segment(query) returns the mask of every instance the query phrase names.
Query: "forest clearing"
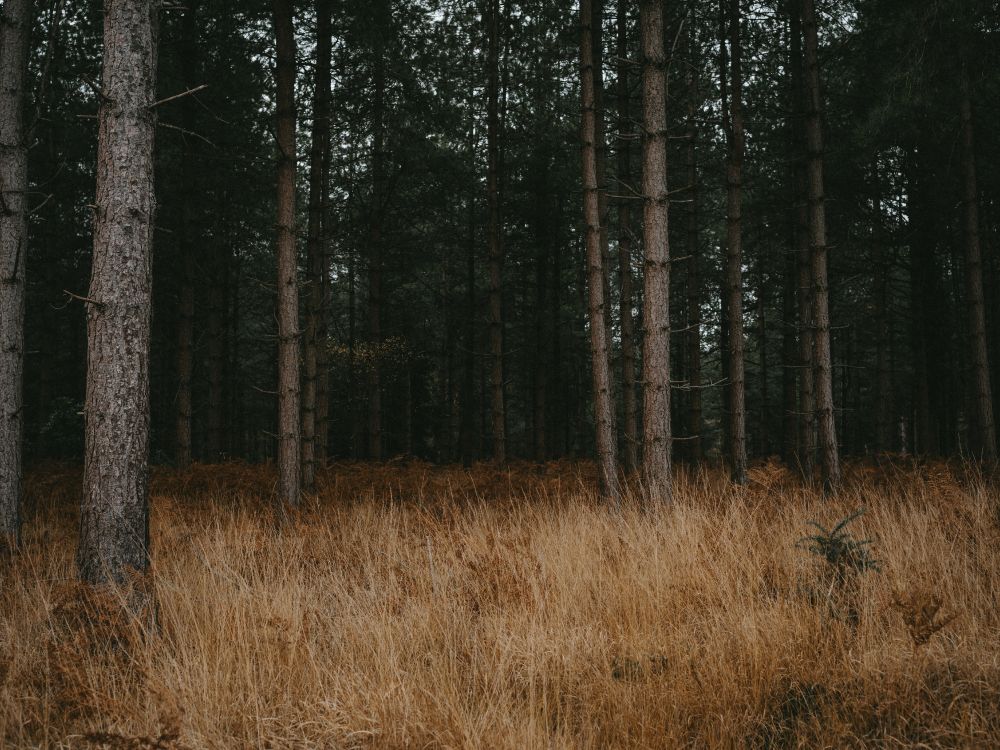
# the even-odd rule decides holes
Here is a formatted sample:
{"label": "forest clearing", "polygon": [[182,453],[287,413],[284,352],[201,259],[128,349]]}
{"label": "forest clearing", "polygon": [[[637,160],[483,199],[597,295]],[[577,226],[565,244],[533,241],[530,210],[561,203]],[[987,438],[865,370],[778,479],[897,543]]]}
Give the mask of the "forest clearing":
{"label": "forest clearing", "polygon": [[[80,483],[78,470],[41,471],[28,479],[29,514],[20,558],[4,561],[0,614],[0,739],[5,747],[217,748],[354,747],[570,748],[647,747],[994,747],[1000,744],[1000,507],[996,485],[956,464],[896,461],[881,467],[848,465],[842,494],[828,501],[775,462],[754,466],[746,487],[736,487],[720,472],[678,470],[675,506],[667,512],[610,511],[595,498],[596,472],[591,464],[560,463],[465,469],[401,463],[382,467],[346,463],[324,472],[298,515],[284,526],[263,509],[276,479],[274,468],[235,464],[153,472],[151,568],[159,625],[153,630],[75,583],[72,558]],[[873,540],[867,551],[831,564],[801,543],[816,521],[829,528],[861,508],[868,510],[845,527],[852,540]],[[878,568],[851,567],[864,557]]]}

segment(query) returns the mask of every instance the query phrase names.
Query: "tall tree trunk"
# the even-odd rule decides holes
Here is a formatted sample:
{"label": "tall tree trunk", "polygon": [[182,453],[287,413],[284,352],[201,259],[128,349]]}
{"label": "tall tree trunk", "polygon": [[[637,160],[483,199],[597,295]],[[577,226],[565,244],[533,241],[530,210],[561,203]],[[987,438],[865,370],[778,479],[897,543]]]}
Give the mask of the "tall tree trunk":
{"label": "tall tree trunk", "polygon": [[[475,436],[476,415],[475,380],[476,360],[475,356],[476,336],[476,315],[477,311],[475,278],[476,238],[476,217],[474,191],[470,186],[468,193],[468,241],[466,257],[466,298],[463,365],[461,393],[461,413],[460,436],[462,461],[464,466],[469,467],[478,455],[478,441]],[[475,148],[474,122],[470,127],[469,139],[470,157]]]}
{"label": "tall tree trunk", "polygon": [[[158,4],[147,0],[110,0],[105,4],[103,69],[98,117],[97,186],[94,216],[94,245],[88,306],[88,363],[85,410],[86,440],[83,491],[77,564],[81,580],[94,584],[125,584],[133,572],[144,572],[149,564],[148,466],[149,443],[149,357],[151,298],[151,261],[155,206],[153,168],[157,17]],[[129,602],[140,606],[145,598],[138,592]]]}
{"label": "tall tree trunk", "polygon": [[[193,189],[186,189],[183,194],[181,226],[178,231],[181,247],[181,284],[178,302],[177,353],[177,374],[178,386],[176,402],[176,463],[179,469],[188,469],[192,460],[192,386],[196,272],[193,221]],[[189,7],[184,12],[182,23],[182,60],[184,89],[188,90],[196,86],[195,62],[198,50],[195,11]],[[193,177],[192,170],[194,155],[190,142],[185,138],[182,154],[182,184],[190,187]],[[194,132],[192,104],[190,98],[179,102],[184,129],[189,132]]]}
{"label": "tall tree trunk", "polygon": [[368,457],[376,462],[383,458],[383,430],[381,368],[380,358],[382,335],[383,253],[383,223],[386,205],[384,170],[385,104],[386,73],[385,36],[388,30],[389,12],[387,0],[379,0],[376,8],[375,49],[372,168],[373,186],[369,240],[368,338],[372,353],[367,374],[368,404]]}
{"label": "tall tree trunk", "polygon": [[687,172],[690,201],[687,216],[688,269],[687,290],[687,361],[689,390],[688,405],[689,458],[695,462],[700,461],[703,453],[701,432],[702,428],[701,305],[701,268],[698,203],[699,199],[697,151],[697,117],[699,106],[699,94],[698,65],[694,30],[695,6],[693,3],[689,15],[688,39],[689,47],[688,109],[687,118]]}
{"label": "tall tree trunk", "polygon": [[[741,485],[747,483],[746,420],[743,311],[742,294],[742,173],[745,150],[745,138],[742,102],[742,77],[740,31],[741,16],[738,0],[728,0],[728,13],[723,12],[723,26],[720,42],[723,63],[722,68],[723,111],[727,136],[727,231],[725,269],[726,305],[729,324],[728,347],[729,447],[733,482]],[[726,85],[727,72],[731,89],[731,101],[726,119]],[[728,19],[729,63],[727,67],[725,48],[725,23]]]}
{"label": "tall tree trunk", "polygon": [[221,459],[224,451],[225,379],[225,347],[227,304],[227,297],[225,286],[230,251],[228,247],[221,257],[215,257],[210,262],[210,287],[208,293],[208,316],[206,328],[206,358],[208,386],[207,393],[207,430],[206,455],[209,460],[216,461]]}
{"label": "tall tree trunk", "polygon": [[814,0],[803,0],[803,16],[806,108],[805,127],[807,154],[807,186],[809,205],[809,232],[813,297],[812,302],[814,383],[819,445],[823,483],[826,490],[830,492],[840,485],[841,473],[836,430],[833,396],[827,266],[826,224],[823,169],[823,142],[821,120],[821,98],[818,56],[818,32]]}
{"label": "tall tree trunk", "polygon": [[960,109],[962,135],[961,154],[963,185],[965,252],[965,289],[969,320],[970,355],[973,373],[973,390],[975,403],[976,449],[987,460],[997,457],[997,448],[991,385],[983,287],[982,258],[979,221],[979,203],[974,141],[974,128],[970,88],[967,71],[963,66]]}
{"label": "tall tree trunk", "polygon": [[487,177],[488,226],[489,310],[490,384],[491,424],[494,462],[506,462],[506,422],[503,347],[503,319],[502,300],[503,252],[499,194],[500,150],[499,90],[499,53],[500,17],[499,0],[488,0],[486,21],[488,34],[487,85],[487,142],[488,154]]}
{"label": "tall tree trunk", "polygon": [[310,159],[308,220],[307,235],[307,285],[308,293],[303,362],[304,368],[302,403],[302,485],[306,491],[314,491],[317,462],[317,406],[319,386],[319,349],[323,344],[319,338],[322,318],[325,314],[324,301],[325,249],[323,245],[323,216],[325,208],[325,168],[330,137],[331,33],[331,0],[317,0],[316,7],[317,38]]}
{"label": "tall tree trunk", "polygon": [[877,165],[875,175],[876,186],[873,204],[874,215],[873,222],[873,235],[875,262],[875,274],[873,294],[875,306],[876,346],[875,421],[875,451],[879,453],[891,451],[893,441],[891,372],[889,360],[890,338],[889,299],[889,277],[890,272],[888,254],[884,236],[882,207]]}
{"label": "tall tree trunk", "polygon": [[642,380],[644,384],[643,423],[643,478],[651,500],[671,501],[672,497],[671,457],[672,443],[670,416],[670,262],[668,225],[669,199],[667,187],[667,139],[665,59],[663,39],[663,6],[659,0],[640,0],[640,27],[643,73],[643,174],[642,178],[644,251],[643,358]]}
{"label": "tall tree trunk", "polygon": [[25,306],[25,274],[28,234],[26,201],[27,181],[27,139],[24,130],[24,95],[31,23],[33,16],[31,0],[6,0],[0,19],[0,552],[18,545],[20,533],[20,506],[22,489],[24,328]]}
{"label": "tall tree trunk", "polygon": [[279,499],[285,508],[297,508],[300,500],[300,449],[301,445],[298,304],[297,258],[295,233],[296,117],[294,90],[296,71],[292,0],[271,0],[276,39],[277,131],[278,160],[277,173],[277,216],[278,334],[279,340],[278,363],[278,442]]}
{"label": "tall tree trunk", "polygon": [[599,195],[597,110],[593,20],[601,15],[592,4],[603,0],[581,0],[580,9],[581,41],[581,75],[582,121],[581,127],[584,216],[586,231],[588,306],[590,330],[593,388],[597,457],[602,495],[616,504],[620,501],[616,448],[617,436],[614,421],[607,328],[605,322],[606,309],[600,199]]}
{"label": "tall tree trunk", "polygon": [[[624,448],[624,468],[626,472],[635,471],[638,466],[639,445],[638,422],[638,404],[636,388],[636,356],[632,262],[633,245],[631,199],[627,197],[618,200],[618,244],[620,287],[620,318],[621,334]],[[617,15],[617,107],[618,125],[617,170],[621,193],[628,193],[632,185],[630,140],[633,131],[630,113],[630,99],[628,47],[628,4],[626,0],[618,0]]]}
{"label": "tall tree trunk", "polygon": [[796,312],[796,272],[797,246],[795,240],[797,234],[793,231],[791,249],[786,252],[782,291],[782,352],[781,356],[782,368],[782,460],[789,465],[795,460],[797,445],[797,396],[796,377],[798,361],[795,324]]}

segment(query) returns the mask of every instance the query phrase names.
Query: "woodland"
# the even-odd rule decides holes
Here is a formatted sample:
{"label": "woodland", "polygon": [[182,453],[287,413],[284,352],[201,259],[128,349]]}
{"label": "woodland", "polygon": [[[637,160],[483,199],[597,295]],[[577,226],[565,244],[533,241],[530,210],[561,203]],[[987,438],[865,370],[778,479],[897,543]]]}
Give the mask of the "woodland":
{"label": "woodland", "polygon": [[0,745],[16,748],[385,747],[986,747],[1000,745],[1000,476],[995,409],[1000,400],[1000,10],[997,0],[179,0],[0,0]]}

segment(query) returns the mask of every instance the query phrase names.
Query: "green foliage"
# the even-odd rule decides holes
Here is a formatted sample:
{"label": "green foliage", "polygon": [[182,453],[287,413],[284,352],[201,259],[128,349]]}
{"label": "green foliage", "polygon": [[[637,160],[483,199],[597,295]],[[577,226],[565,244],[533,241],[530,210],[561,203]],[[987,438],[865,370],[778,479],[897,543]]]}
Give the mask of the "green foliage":
{"label": "green foliage", "polygon": [[864,514],[863,508],[841,520],[830,529],[813,520],[809,525],[816,529],[818,533],[803,537],[798,544],[814,555],[824,560],[833,571],[839,581],[845,581],[850,574],[862,573],[872,570],[880,572],[880,562],[871,556],[870,548],[872,541],[867,539],[861,540],[854,538],[847,528],[849,524]]}

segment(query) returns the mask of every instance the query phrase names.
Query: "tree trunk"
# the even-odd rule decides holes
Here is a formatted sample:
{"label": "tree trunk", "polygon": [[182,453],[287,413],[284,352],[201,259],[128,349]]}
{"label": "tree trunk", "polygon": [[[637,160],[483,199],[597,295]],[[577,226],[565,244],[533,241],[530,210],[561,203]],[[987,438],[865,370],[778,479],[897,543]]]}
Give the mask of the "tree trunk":
{"label": "tree trunk", "polygon": [[[638,424],[638,403],[636,389],[636,358],[632,261],[633,246],[631,198],[627,197],[618,201],[618,243],[620,286],[620,323],[621,329],[624,453],[624,468],[626,472],[635,471],[638,466],[639,445]],[[632,187],[630,140],[632,134],[629,100],[628,21],[628,3],[624,0],[618,0],[617,37],[617,106],[618,128],[617,171],[621,191],[627,194]]]}
{"label": "tree trunk", "polygon": [[649,499],[669,502],[672,498],[671,456],[672,442],[670,416],[670,319],[669,312],[670,268],[668,225],[666,90],[662,3],[657,0],[640,0],[640,28],[643,64],[643,174],[642,178],[644,251],[643,360],[642,380],[644,384],[643,423],[643,475]]}
{"label": "tree trunk", "polygon": [[819,448],[824,488],[829,492],[839,487],[841,476],[834,410],[831,360],[827,265],[826,226],[823,169],[823,143],[821,121],[821,98],[818,59],[818,34],[814,0],[803,0],[803,15],[806,109],[805,127],[807,154],[807,189],[809,205],[809,240],[811,260],[814,380]]}
{"label": "tree trunk", "polygon": [[331,0],[317,0],[316,7],[317,38],[310,159],[307,247],[307,285],[308,293],[303,362],[304,368],[302,403],[302,485],[306,491],[314,491],[317,462],[317,417],[319,348],[325,343],[318,338],[324,313],[325,271],[326,266],[322,232],[325,203],[325,166],[330,137],[329,111],[331,76]]}
{"label": "tree trunk", "polygon": [[277,131],[278,160],[277,173],[277,216],[278,334],[279,340],[278,363],[278,419],[279,441],[278,452],[279,498],[284,508],[297,508],[300,500],[300,397],[297,260],[295,230],[296,116],[294,96],[296,69],[292,1],[288,0],[272,0],[272,7],[276,39]]}
{"label": "tree trunk", "polygon": [[386,200],[384,178],[385,97],[386,79],[385,38],[388,28],[389,9],[386,0],[379,0],[376,10],[375,29],[375,50],[372,168],[373,186],[369,240],[368,339],[372,351],[367,374],[368,404],[368,457],[375,462],[383,458],[383,432],[380,354],[382,338],[383,223]]}
{"label": "tree trunk", "polygon": [[597,455],[601,494],[615,504],[620,501],[616,449],[617,433],[615,429],[608,347],[608,338],[605,317],[606,313],[604,259],[602,244],[600,189],[598,172],[597,113],[593,19],[601,17],[592,4],[603,0],[581,0],[580,9],[581,41],[581,80],[582,114],[581,125],[582,163],[589,319]]}
{"label": "tree trunk", "polygon": [[485,19],[488,33],[487,128],[488,167],[487,174],[488,226],[487,232],[489,281],[489,321],[491,425],[494,461],[501,463],[506,462],[506,423],[503,348],[502,282],[503,264],[499,194],[500,148],[499,95],[499,0],[488,0]]}
{"label": "tree trunk", "polygon": [[[85,415],[86,443],[79,547],[77,561],[80,578],[90,584],[126,584],[133,572],[144,572],[149,566],[148,470],[149,438],[149,359],[151,296],[151,260],[155,209],[153,163],[157,17],[158,4],[147,0],[121,0],[105,3],[103,68],[98,116],[97,185],[94,218],[94,245],[88,306],[88,346]],[[137,591],[130,603],[140,606],[145,598]]]}
{"label": "tree trunk", "polygon": [[689,69],[687,127],[688,131],[687,152],[687,166],[690,202],[687,214],[688,271],[687,288],[687,323],[688,327],[687,360],[689,390],[688,407],[689,457],[694,462],[700,461],[703,453],[701,432],[702,428],[701,306],[701,269],[698,203],[699,199],[697,151],[697,117],[699,106],[699,94],[698,67],[695,60],[694,6],[691,7],[688,32],[690,64]]}
{"label": "tree trunk", "polygon": [[206,330],[206,358],[208,386],[207,393],[207,428],[206,457],[212,461],[218,461],[223,457],[225,400],[225,346],[227,303],[227,296],[225,288],[229,253],[228,247],[222,257],[213,258],[210,262],[210,287],[208,293],[208,316]]}
{"label": "tree trunk", "polygon": [[892,399],[891,376],[889,359],[890,337],[889,304],[889,259],[882,224],[883,218],[881,200],[879,194],[877,167],[875,172],[876,192],[873,202],[873,235],[875,262],[875,282],[873,292],[875,307],[876,345],[876,380],[874,412],[876,421],[875,438],[875,453],[889,452],[892,447]]}
{"label": "tree trunk", "polygon": [[728,0],[728,14],[723,13],[723,18],[729,21],[728,36],[731,54],[728,67],[726,61],[724,31],[720,40],[723,63],[722,67],[723,117],[725,122],[727,66],[731,87],[731,100],[726,128],[728,153],[726,174],[727,192],[727,231],[725,267],[727,316],[729,323],[728,347],[729,447],[733,482],[741,485],[747,482],[746,416],[745,395],[744,338],[742,291],[742,173],[745,150],[745,139],[742,103],[742,81],[740,27],[741,20],[738,0]]}
{"label": "tree trunk", "polygon": [[989,461],[997,456],[997,449],[991,386],[983,288],[982,258],[979,221],[979,202],[974,143],[974,128],[970,88],[967,72],[963,67],[960,109],[962,134],[961,155],[962,166],[965,246],[965,289],[969,320],[970,355],[973,373],[973,390],[975,405],[976,451]]}
{"label": "tree trunk", "polygon": [[[183,194],[181,225],[178,229],[181,247],[181,285],[178,302],[177,350],[176,446],[175,462],[179,469],[188,469],[192,460],[192,386],[196,272],[193,221],[193,189],[186,189]],[[198,49],[194,10],[189,7],[185,10],[182,22],[182,60],[184,89],[188,90],[196,86],[195,62]],[[190,140],[185,139],[182,154],[182,184],[190,187],[193,177],[192,162],[195,158]],[[188,98],[179,102],[184,130],[194,132],[192,101]]]}
{"label": "tree trunk", "polygon": [[26,198],[27,184],[27,139],[24,130],[24,95],[31,23],[33,16],[31,0],[6,0],[0,19],[0,552],[18,545],[20,533],[20,508],[22,489],[24,329],[25,305],[25,273],[28,237]]}

